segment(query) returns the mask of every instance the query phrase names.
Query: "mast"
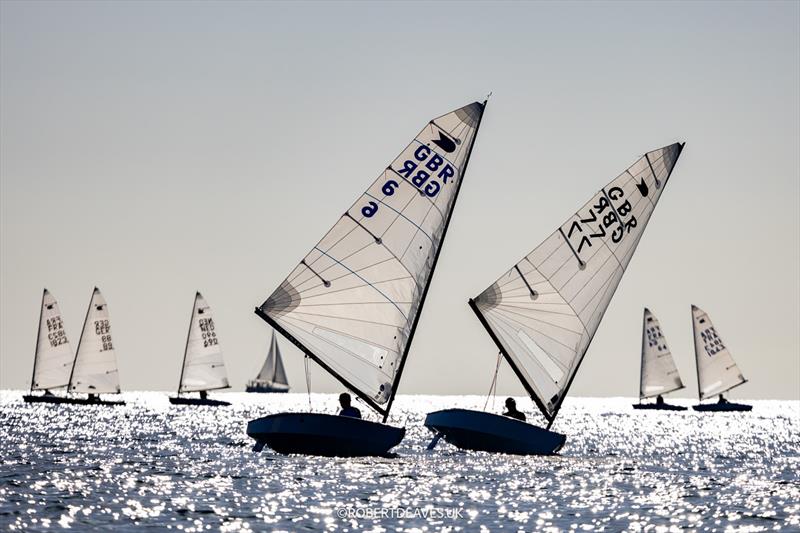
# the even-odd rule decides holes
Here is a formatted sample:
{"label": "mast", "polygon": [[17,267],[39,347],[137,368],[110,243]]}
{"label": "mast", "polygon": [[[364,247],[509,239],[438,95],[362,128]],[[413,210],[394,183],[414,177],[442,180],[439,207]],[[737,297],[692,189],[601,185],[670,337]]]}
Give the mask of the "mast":
{"label": "mast", "polygon": [[68,387],[68,393],[72,388],[72,382],[74,374],[75,367],[80,349],[83,339],[83,334],[86,328],[86,322],[89,316],[94,298],[95,293],[98,291],[97,287],[94,287],[86,313],[84,324],[82,328],[75,354],[69,380]]}
{"label": "mast", "polygon": [[179,382],[179,385],[177,393],[180,395],[182,387],[187,355],[188,351],[190,337],[193,323],[195,315],[195,311],[197,303],[197,299],[200,294],[199,291],[196,291],[195,299],[190,316],[190,320],[189,325],[187,332],[187,336],[184,353]]}
{"label": "mast", "polygon": [[[645,360],[646,354],[645,350],[646,336],[646,330],[647,326],[646,322],[647,318],[647,309],[646,307],[643,313],[642,328],[641,353],[640,374],[640,385],[639,400],[640,404],[645,397],[644,392],[644,382]],[[649,158],[648,161],[649,164]]]}
{"label": "mast", "polygon": [[40,306],[40,314],[37,332],[36,348],[34,360],[33,370],[30,387],[30,393],[34,392],[34,383],[39,354],[39,350],[41,331],[42,322],[45,297],[48,289],[43,289],[42,302]]}
{"label": "mast", "polygon": [[422,311],[427,295],[444,242],[449,225],[454,212],[459,193],[465,177],[470,159],[479,131],[482,120],[488,100],[483,101],[481,112],[469,150],[467,154],[461,176],[457,185],[448,215],[445,223],[440,241],[440,245],[436,251],[429,276],[421,297],[418,311],[414,319],[407,343],[399,363],[398,369],[392,384],[392,390],[383,418],[383,424],[387,419],[394,400],[401,377],[410,348]]}

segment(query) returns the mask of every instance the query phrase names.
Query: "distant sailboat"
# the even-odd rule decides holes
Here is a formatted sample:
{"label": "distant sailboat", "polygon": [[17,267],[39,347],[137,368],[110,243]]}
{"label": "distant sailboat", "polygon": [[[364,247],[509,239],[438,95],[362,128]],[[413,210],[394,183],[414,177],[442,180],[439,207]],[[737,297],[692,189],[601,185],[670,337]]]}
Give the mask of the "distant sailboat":
{"label": "distant sailboat", "polygon": [[383,417],[384,424],[356,418],[310,413],[282,413],[250,421],[246,430],[259,449],[266,445],[278,452],[336,456],[384,455],[402,440],[406,429],[386,425],[420,315],[475,141],[486,103],[476,102],[429,121],[422,130],[356,202],[339,219],[333,227],[258,309],[257,314]]}
{"label": "distant sailboat", "polygon": [[284,393],[290,390],[276,335],[273,329],[269,352],[263,366],[255,379],[248,382],[246,388],[246,392],[267,393]]}
{"label": "distant sailboat", "polygon": [[[658,320],[649,309],[645,308],[643,320],[639,403],[634,405],[634,409],[649,409],[683,411],[686,407],[664,403],[662,395],[685,388],[682,382]],[[643,399],[657,397],[657,401],[653,403],[640,403]]]}
{"label": "distant sailboat", "polygon": [[519,454],[554,454],[563,446],[566,436],[548,430],[555,419],[614,293],[628,265],[683,147],[678,143],[647,153],[600,191],[543,242],[470,303],[472,309],[548,422],[547,430],[510,417],[458,408],[429,413],[424,424],[437,433],[431,448],[439,437],[462,449]]}
{"label": "distant sailboat", "polygon": [[99,289],[95,287],[90,301],[70,377],[68,389],[70,393],[88,393],[88,398],[73,398],[71,403],[80,403],[114,405],[124,405],[124,401],[101,400],[99,395],[104,393],[119,394],[120,388],[117,362],[112,339],[108,307]]}
{"label": "distant sailboat", "polygon": [[[216,328],[209,306],[201,294],[197,291],[191,315],[178,391],[178,396],[169,398],[170,403],[178,405],[192,405],[225,406],[231,403],[207,398],[207,391],[229,388],[229,384]],[[181,393],[199,392],[200,396],[196,398],[181,396]]]}
{"label": "distant sailboat", "polygon": [[692,305],[693,328],[697,369],[699,401],[715,396],[720,396],[718,402],[695,405],[693,408],[698,411],[750,411],[753,406],[744,404],[730,402],[723,397],[724,393],[747,382],[717,332],[708,315],[698,307]]}
{"label": "distant sailboat", "polygon": [[[62,396],[57,396],[51,393],[52,390],[66,388],[68,384],[74,359],[64,326],[58,303],[48,290],[44,288],[41,306],[37,340],[30,394],[22,396],[26,402],[64,403],[69,400]],[[38,395],[33,394],[34,391],[44,391],[44,394]]]}

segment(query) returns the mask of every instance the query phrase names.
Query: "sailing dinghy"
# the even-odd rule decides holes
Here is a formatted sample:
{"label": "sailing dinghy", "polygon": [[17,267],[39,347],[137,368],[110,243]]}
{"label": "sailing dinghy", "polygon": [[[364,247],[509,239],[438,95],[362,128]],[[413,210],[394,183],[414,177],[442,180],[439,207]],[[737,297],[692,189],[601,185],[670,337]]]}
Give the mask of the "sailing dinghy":
{"label": "sailing dinghy", "polygon": [[495,414],[461,409],[438,411],[427,415],[425,426],[437,433],[431,446],[440,437],[462,449],[517,454],[554,454],[563,446],[566,436],[549,430],[565,397],[666,184],[683,147],[678,143],[647,153],[600,191],[542,243],[478,296],[469,301],[469,305],[548,422],[546,429]]}
{"label": "sailing dinghy", "polygon": [[386,424],[398,386],[475,141],[486,103],[475,102],[432,120],[343,215],[255,313],[263,319],[384,418],[381,423],[327,414],[281,413],[248,422],[247,434],[257,441],[256,450],[266,445],[278,452],[334,456],[383,456],[403,439],[406,429]]}
{"label": "sailing dinghy", "polygon": [[[207,398],[207,391],[230,388],[219,341],[210,307],[198,290],[195,297],[191,315],[178,390],[178,396],[169,398],[170,403],[178,405],[229,406],[229,402]],[[200,397],[189,397],[181,395],[182,393],[200,392]]]}
{"label": "sailing dinghy", "polygon": [[736,364],[727,348],[718,334],[708,315],[701,309],[696,306],[692,305],[693,326],[698,383],[699,401],[719,395],[718,403],[703,403],[693,406],[693,410],[705,412],[749,411],[753,409],[751,405],[730,402],[723,397],[724,393],[747,382]]}
{"label": "sailing dinghy", "polygon": [[246,392],[265,393],[285,393],[289,391],[289,385],[275,331],[273,329],[269,351],[263,366],[255,379],[249,381],[246,386]]}
{"label": "sailing dinghy", "polygon": [[[664,403],[662,395],[685,388],[675,364],[658,320],[650,310],[645,307],[643,321],[639,403],[633,405],[634,409],[684,411],[687,407]],[[643,399],[657,397],[657,401],[653,403],[642,403]]]}
{"label": "sailing dinghy", "polygon": [[70,393],[88,393],[88,398],[70,398],[69,403],[100,405],[124,405],[125,401],[105,400],[100,398],[99,394],[120,394],[120,388],[117,361],[113,345],[108,307],[99,289],[95,286],[89,305],[70,376],[68,389]]}
{"label": "sailing dinghy", "polygon": [[[66,397],[54,395],[51,391],[55,389],[66,389],[69,379],[74,358],[69,344],[60,310],[57,301],[48,290],[44,288],[41,306],[39,324],[30,394],[22,396],[25,402],[67,403],[70,399]],[[33,394],[35,391],[44,391],[44,394]]]}

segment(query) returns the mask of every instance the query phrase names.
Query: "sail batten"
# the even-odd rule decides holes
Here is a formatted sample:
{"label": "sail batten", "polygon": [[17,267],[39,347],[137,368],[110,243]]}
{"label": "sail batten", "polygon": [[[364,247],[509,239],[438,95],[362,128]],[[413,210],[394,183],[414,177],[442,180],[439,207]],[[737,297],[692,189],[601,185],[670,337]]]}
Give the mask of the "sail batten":
{"label": "sail batten", "polygon": [[62,316],[57,301],[48,290],[44,288],[42,298],[33,373],[31,384],[31,391],[68,387],[74,357],[66,333]]}
{"label": "sail batten", "polygon": [[73,392],[79,392],[95,394],[104,393],[120,393],[120,388],[117,361],[112,338],[110,318],[107,304],[99,289],[95,287],[90,301],[70,377],[68,391]]}
{"label": "sail batten", "polygon": [[647,153],[598,192],[543,242],[473,300],[471,306],[545,417],[552,423],[566,395],[666,184],[683,147],[678,143]]}
{"label": "sail batten", "polygon": [[300,262],[284,281],[257,310],[257,314],[381,414],[386,415],[390,408],[459,190],[485,105],[476,102],[428,122],[418,134]]}
{"label": "sail batten", "polygon": [[192,311],[179,384],[178,393],[216,390],[230,388],[218,334],[210,307],[199,291],[195,297]]}
{"label": "sail batten", "polygon": [[747,382],[715,328],[707,313],[698,307],[692,304],[693,327],[698,384],[698,394],[700,400],[722,394]]}
{"label": "sail batten", "polygon": [[676,391],[685,387],[681,379],[658,320],[650,310],[645,308],[643,314],[640,387],[639,396],[640,400]]}

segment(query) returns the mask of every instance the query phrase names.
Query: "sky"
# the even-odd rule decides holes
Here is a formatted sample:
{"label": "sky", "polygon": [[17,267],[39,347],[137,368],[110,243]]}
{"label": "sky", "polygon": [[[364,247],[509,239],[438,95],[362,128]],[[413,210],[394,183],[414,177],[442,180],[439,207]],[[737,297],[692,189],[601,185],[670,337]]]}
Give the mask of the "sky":
{"label": "sky", "polygon": [[[399,394],[486,394],[493,376],[497,350],[466,304],[544,239],[607,182],[648,151],[681,140],[687,145],[569,393],[576,396],[634,396],[638,395],[642,308],[648,306],[658,317],[687,388],[674,396],[697,397],[690,308],[693,303],[707,311],[749,382],[731,393],[734,398],[800,399],[800,2],[389,3],[169,2],[0,2],[0,389],[25,389],[30,384],[42,288],[47,287],[58,300],[74,349],[93,287],[98,285],[108,301],[123,390],[176,390],[194,292],[199,289],[212,307],[233,388],[240,391],[264,361],[271,330],[252,312],[429,120],[492,93],[399,389]],[[292,390],[305,391],[303,359],[297,348],[281,343]],[[525,394],[505,363],[499,373],[498,394]],[[319,367],[311,367],[314,391],[335,392],[342,388]]]}

